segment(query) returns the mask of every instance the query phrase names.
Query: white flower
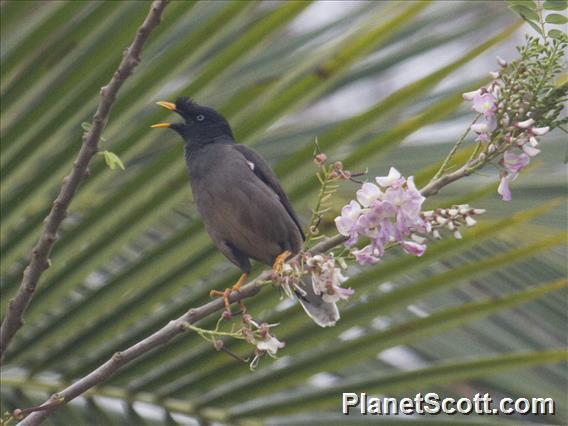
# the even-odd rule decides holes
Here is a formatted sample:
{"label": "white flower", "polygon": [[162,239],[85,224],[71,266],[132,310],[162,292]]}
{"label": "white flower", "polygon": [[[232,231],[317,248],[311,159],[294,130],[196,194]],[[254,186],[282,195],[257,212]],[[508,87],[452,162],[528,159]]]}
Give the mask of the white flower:
{"label": "white flower", "polygon": [[483,133],[487,133],[489,131],[489,127],[487,123],[476,123],[471,126],[471,130],[479,134]]}
{"label": "white flower", "polygon": [[541,152],[539,149],[534,147],[529,144],[526,144],[522,146],[522,149],[526,155],[527,154],[529,157],[533,157],[537,155]]}
{"label": "white flower", "polygon": [[477,90],[463,93],[462,96],[464,100],[467,100],[472,101],[475,96],[480,94],[481,92],[481,90],[479,89]]}
{"label": "white flower", "polygon": [[379,177],[375,177],[378,184],[382,187],[389,187],[393,185],[394,184],[399,182],[401,178],[401,175],[399,171],[393,167],[391,167],[389,171],[388,176]]}
{"label": "white flower", "polygon": [[465,219],[466,226],[471,227],[475,225],[477,223],[475,219],[474,219],[470,216],[466,216]]}
{"label": "white flower", "polygon": [[531,118],[530,119],[520,122],[516,123],[516,127],[523,129],[526,129],[532,126],[535,122],[535,120]]}
{"label": "white flower", "polygon": [[534,127],[531,129],[531,133],[537,136],[542,136],[549,132],[550,128],[547,126],[545,127],[538,128]]}
{"label": "white flower", "polygon": [[258,350],[262,351],[266,351],[270,356],[274,357],[278,350],[285,347],[285,343],[280,341],[274,336],[267,333],[265,339],[265,340],[257,342],[256,346]]}
{"label": "white flower", "polygon": [[383,194],[379,187],[373,183],[365,182],[362,186],[356,193],[357,199],[363,207],[368,207],[376,200],[381,198]]}

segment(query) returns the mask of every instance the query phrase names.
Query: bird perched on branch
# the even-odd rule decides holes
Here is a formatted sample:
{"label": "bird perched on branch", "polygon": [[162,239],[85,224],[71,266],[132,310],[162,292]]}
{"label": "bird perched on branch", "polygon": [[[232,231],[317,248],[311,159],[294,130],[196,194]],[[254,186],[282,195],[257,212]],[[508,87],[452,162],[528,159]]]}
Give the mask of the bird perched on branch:
{"label": "bird perched on branch", "polygon": [[[236,144],[229,124],[224,117],[212,108],[202,106],[186,98],[178,98],[175,103],[160,100],[159,105],[179,114],[185,120],[180,123],[156,123],[152,128],[168,128],[177,132],[183,139],[185,150],[185,158],[189,171],[193,197],[206,229],[216,247],[234,264],[244,272],[233,287],[222,292],[213,290],[211,296],[223,296],[228,311],[230,291],[238,291],[251,271],[250,258],[269,265],[278,273],[286,259],[300,251],[304,237],[300,222],[275,174],[265,160],[254,150],[244,145]],[[297,295],[306,312],[320,326],[334,325],[340,315],[335,304],[323,301],[320,295],[316,295],[311,285],[306,285],[305,292]]]}

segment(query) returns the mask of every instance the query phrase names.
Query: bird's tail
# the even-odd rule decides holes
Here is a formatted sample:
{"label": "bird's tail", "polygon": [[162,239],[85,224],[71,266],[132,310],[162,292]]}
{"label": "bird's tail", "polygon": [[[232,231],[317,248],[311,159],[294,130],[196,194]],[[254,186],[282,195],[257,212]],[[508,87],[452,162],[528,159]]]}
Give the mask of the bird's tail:
{"label": "bird's tail", "polygon": [[322,299],[321,295],[317,295],[314,291],[311,280],[311,277],[304,277],[304,286],[302,286],[303,293],[296,289],[295,294],[308,316],[317,324],[322,327],[330,327],[335,325],[340,318],[339,311],[335,303],[326,302]]}

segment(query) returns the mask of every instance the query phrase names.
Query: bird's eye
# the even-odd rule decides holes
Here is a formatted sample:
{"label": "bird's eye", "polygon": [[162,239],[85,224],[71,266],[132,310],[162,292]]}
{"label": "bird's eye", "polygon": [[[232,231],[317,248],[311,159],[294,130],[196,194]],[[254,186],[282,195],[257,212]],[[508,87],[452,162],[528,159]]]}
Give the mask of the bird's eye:
{"label": "bird's eye", "polygon": [[196,116],[196,120],[199,121],[203,121],[205,118],[206,117],[202,114],[200,114]]}

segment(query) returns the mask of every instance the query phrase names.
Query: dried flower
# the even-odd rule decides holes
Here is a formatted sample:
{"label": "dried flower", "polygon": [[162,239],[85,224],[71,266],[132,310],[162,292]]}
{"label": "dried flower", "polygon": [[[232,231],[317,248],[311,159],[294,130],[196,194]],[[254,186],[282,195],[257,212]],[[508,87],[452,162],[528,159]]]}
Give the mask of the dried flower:
{"label": "dried flower", "polygon": [[346,300],[354,293],[353,289],[340,287],[347,279],[342,273],[341,268],[336,266],[336,261],[333,254],[319,254],[317,255],[308,257],[305,262],[306,270],[311,273],[312,284],[315,294],[320,295],[325,302],[334,303],[341,299]]}

